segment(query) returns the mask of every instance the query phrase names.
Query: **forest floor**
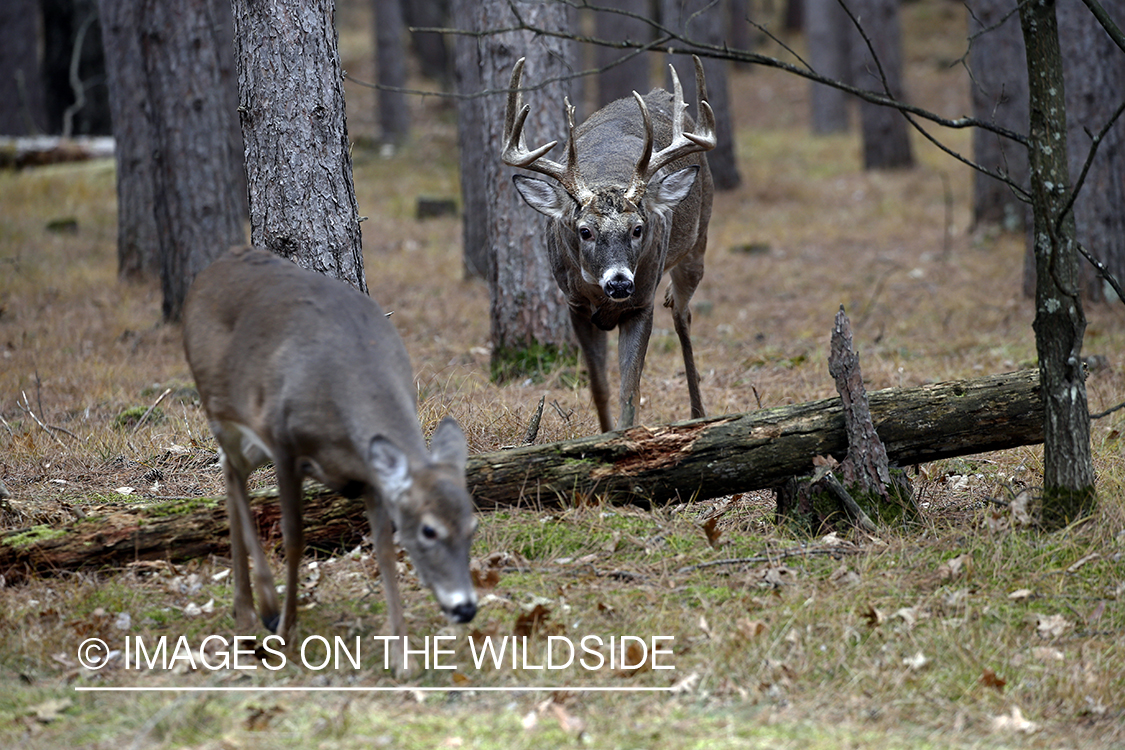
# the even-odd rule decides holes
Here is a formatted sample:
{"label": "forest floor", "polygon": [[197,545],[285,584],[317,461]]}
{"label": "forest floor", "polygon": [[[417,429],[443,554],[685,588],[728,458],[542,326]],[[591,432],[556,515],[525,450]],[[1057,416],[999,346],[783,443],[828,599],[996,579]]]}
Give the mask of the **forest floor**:
{"label": "forest floor", "polygon": [[[400,565],[411,632],[449,635],[443,669],[421,669],[401,684],[384,672],[372,637],[383,633],[385,608],[374,562],[365,547],[308,557],[302,572],[301,634],[364,644],[361,665],[303,666],[293,652],[282,669],[135,668],[117,658],[100,671],[79,664],[80,644],[95,636],[119,651],[137,640],[198,648],[208,635],[233,636],[228,560],[215,557],[177,566],[152,563],[0,583],[0,744],[12,748],[533,747],[992,748],[1108,748],[1125,746],[1125,411],[1092,425],[1100,503],[1094,517],[1054,535],[1016,529],[1004,508],[990,501],[1042,483],[1042,446],[935,462],[910,473],[924,514],[920,524],[867,535],[803,538],[775,523],[770,492],[652,509],[577,504],[562,511],[527,507],[482,514],[473,553],[481,567],[482,608],[472,626],[450,629],[406,562]],[[1023,236],[970,226],[971,173],[915,136],[918,167],[901,172],[863,172],[857,135],[807,136],[807,83],[769,70],[737,69],[731,77],[742,187],[716,196],[704,281],[695,297],[693,334],[708,414],[733,413],[835,395],[826,360],[833,317],[842,303],[851,317],[867,387],[910,386],[1034,367],[1033,304],[1022,294]],[[215,450],[182,354],[180,328],[161,324],[158,285],[121,285],[116,278],[113,162],[96,161],[0,174],[0,477],[14,496],[0,503],[0,529],[66,524],[102,506],[224,493]],[[573,366],[505,385],[489,382],[489,289],[461,277],[460,218],[414,219],[417,197],[458,198],[455,115],[448,99],[417,99],[411,141],[392,154],[374,147],[373,93],[349,83],[349,118],[370,292],[393,316],[414,363],[424,430],[451,413],[464,425],[473,453],[519,443],[540,397],[546,399],[540,442],[590,435],[597,425],[582,373]],[[907,86],[914,101],[948,117],[968,112],[962,6],[929,0],[905,5]],[[668,312],[659,309],[644,374],[639,422],[656,425],[689,416],[682,362]],[[1096,362],[1088,381],[1091,412],[1125,401],[1125,305],[1091,306],[1084,353]],[[615,658],[638,659],[638,643],[672,650],[655,661],[672,669],[583,668],[543,669],[547,638],[615,637]],[[346,70],[370,81],[369,17],[346,9],[340,17]],[[483,641],[531,632],[526,661],[476,667],[473,650]],[[156,417],[136,427],[134,416],[171,388]],[[940,134],[959,153],[971,151],[967,131]],[[163,692],[81,692],[79,688],[168,688]],[[379,693],[349,688],[392,688],[405,684],[419,690]]]}

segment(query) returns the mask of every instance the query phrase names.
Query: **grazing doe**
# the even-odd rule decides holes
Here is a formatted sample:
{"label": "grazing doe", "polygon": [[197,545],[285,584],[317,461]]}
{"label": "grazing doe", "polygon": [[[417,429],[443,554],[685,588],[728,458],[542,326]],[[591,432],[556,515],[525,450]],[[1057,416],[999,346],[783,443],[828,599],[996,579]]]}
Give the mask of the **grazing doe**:
{"label": "grazing doe", "polygon": [[[411,366],[401,339],[378,305],[360,291],[259,249],[243,247],[231,250],[198,275],[186,299],[184,311],[184,349],[218,445],[227,488],[236,626],[243,630],[253,627],[254,615],[247,552],[254,556],[254,583],[263,624],[288,639],[296,620],[299,563],[303,552],[301,482],[307,475],[348,497],[364,497],[388,605],[392,636],[405,637],[405,621],[396,579],[395,528],[421,579],[453,622],[470,622],[478,606],[469,571],[469,553],[476,522],[471,498],[465,487],[466,441],[456,421],[448,417],[439,423],[428,451],[419,426]],[[272,460],[276,469],[287,571],[284,615],[279,617],[276,589],[250,513],[245,480],[251,471]],[[394,648],[395,666],[401,668],[401,649]]]}
{"label": "grazing doe", "polygon": [[672,67],[673,94],[657,88],[646,95],[611,102],[575,128],[573,107],[565,101],[569,132],[565,165],[544,157],[557,144],[556,140],[529,151],[522,130],[531,107],[522,105],[520,89],[524,60],[517,61],[512,72],[505,119],[503,162],[553,177],[554,183],[515,174],[515,187],[530,206],[548,217],[547,246],[552,273],[568,301],[573,328],[589,372],[591,390],[602,431],[613,430],[606,373],[607,331],[619,326],[620,414],[618,429],[634,423],[640,379],[652,327],[656,289],[666,269],[672,279],[663,304],[670,309],[683,354],[692,418],[704,416],[690,337],[690,300],[703,275],[705,246],[713,196],[712,179],[704,152],[715,147],[714,115],[707,102],[701,62],[695,57],[698,128],[686,114],[681,85]]}

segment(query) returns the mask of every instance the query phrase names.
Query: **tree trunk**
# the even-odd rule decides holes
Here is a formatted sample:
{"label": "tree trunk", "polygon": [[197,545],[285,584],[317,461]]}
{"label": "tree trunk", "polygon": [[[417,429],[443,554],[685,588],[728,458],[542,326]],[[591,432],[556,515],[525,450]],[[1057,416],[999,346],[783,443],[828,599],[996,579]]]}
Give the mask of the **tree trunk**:
{"label": "tree trunk", "polygon": [[233,169],[229,139],[230,123],[222,88],[216,27],[219,23],[215,0],[143,0],[138,18],[147,97],[151,109],[153,158],[153,206],[161,267],[164,320],[178,322],[186,293],[196,274],[229,246],[244,241],[237,193],[231,179]]}
{"label": "tree trunk", "polygon": [[[152,158],[155,151],[152,108],[148,98],[141,44],[139,6],[131,0],[99,0],[99,16],[106,52],[106,68],[115,143],[116,187],[118,202],[118,275],[121,280],[138,280],[159,278],[161,267],[154,209],[154,176]],[[230,8],[226,0],[211,0],[216,20],[215,39],[224,108],[229,126],[229,160],[240,222],[246,215],[246,186],[241,133],[237,116],[238,92],[233,70],[234,60]]]}
{"label": "tree trunk", "polygon": [[[410,31],[412,49],[419,62],[422,74],[428,78],[438,81],[444,86],[448,84],[450,77],[450,54],[443,34],[434,32],[418,31]],[[399,0],[406,26],[410,28],[450,28],[451,4],[450,0]]]}
{"label": "tree trunk", "polygon": [[[633,90],[645,95],[650,89],[650,54],[646,52],[637,54],[635,50],[621,50],[598,45],[594,50],[596,67],[603,69],[598,75],[598,107],[621,98],[631,97]],[[652,35],[652,27],[641,19],[606,11],[599,11],[595,13],[596,37],[606,40],[643,43],[649,41]],[[612,0],[599,4],[603,7],[630,12],[642,16],[648,16],[649,6],[648,0]]]}
{"label": "tree trunk", "polygon": [[148,98],[141,44],[139,7],[131,0],[99,0],[99,14],[106,51],[106,67],[115,142],[116,186],[118,204],[117,239],[118,274],[120,279],[134,281],[158,278],[160,273],[159,243],[154,209],[154,173],[151,160],[155,151],[151,103]]}
{"label": "tree trunk", "polygon": [[[479,95],[483,88],[481,75],[480,38],[470,35],[456,35],[454,39],[454,86],[459,97],[457,101],[458,137],[462,207],[463,274],[465,278],[489,279],[492,255],[488,233],[490,208],[486,181],[486,165],[496,156],[489,151],[488,129],[484,125],[483,100]],[[471,31],[483,30],[482,5],[476,0],[452,0],[453,24],[455,28]]]}
{"label": "tree trunk", "polygon": [[[1012,13],[1015,7],[1011,0],[973,0],[969,6],[969,36],[980,35],[971,42],[969,63],[972,73],[971,88],[974,117],[1017,132],[1026,131],[1028,121],[1026,56],[1018,17]],[[973,224],[999,224],[1009,231],[1023,231],[1027,222],[1027,205],[1019,200],[1007,184],[974,170]],[[1026,190],[1028,183],[1027,148],[980,128],[973,128],[973,158],[976,163],[1007,176]]]}
{"label": "tree trunk", "polygon": [[[862,43],[838,0],[804,0],[806,7],[804,15],[809,62],[814,70],[822,75],[847,83],[852,82],[852,44]],[[810,83],[811,127],[813,134],[818,135],[846,132],[850,128],[848,106],[850,99],[848,94],[838,89],[818,83]],[[798,1],[792,0],[791,5]]]}
{"label": "tree trunk", "polygon": [[[729,103],[728,61],[707,57],[703,59],[708,101],[715,114],[717,146],[707,154],[715,188],[721,190],[732,190],[741,184],[734,142],[735,131]],[[721,3],[710,0],[662,0],[662,20],[665,26],[684,35],[687,39],[710,44],[723,44],[725,36],[725,17]],[[684,57],[670,62],[678,62],[677,70],[683,89],[685,102],[693,106],[696,99],[694,71],[690,58]],[[670,91],[670,80],[666,87]]]}
{"label": "tree trunk", "polygon": [[[482,124],[487,134],[483,170],[488,206],[488,244],[495,251],[490,269],[492,363],[495,377],[516,373],[511,367],[540,355],[570,349],[572,336],[567,305],[550,272],[545,244],[544,218],[535,213],[517,194],[512,181],[512,169],[501,164],[500,158],[506,94],[498,93],[482,99]],[[524,81],[541,83],[570,74],[570,42],[517,30],[481,37],[479,50],[483,88],[506,92],[513,65],[519,57],[526,57]],[[564,81],[556,81],[535,89],[526,99],[532,110],[524,125],[530,141],[543,142],[556,139],[563,145],[567,133],[562,103],[570,88]],[[537,27],[563,31],[569,28],[567,7],[563,4],[544,2],[519,3],[522,19]],[[490,0],[481,4],[482,16],[489,29],[508,28],[517,22],[507,0]]]}
{"label": "tree trunk", "polygon": [[[699,500],[774,486],[793,475],[811,472],[815,456],[843,455],[848,449],[843,408],[838,398],[654,427],[643,427],[550,444],[494,452],[470,457],[466,480],[480,510],[529,504],[533,507],[570,505],[582,498],[618,503],[662,504],[692,498]],[[891,461],[905,465],[1032,444],[1042,441],[1043,418],[1037,373],[1027,371],[906,389],[888,389],[870,393],[870,412]],[[221,499],[194,498],[162,505],[111,510],[106,516],[91,516],[59,530],[43,526],[0,533],[0,572],[10,583],[32,570],[44,573],[154,559],[178,562],[212,553],[225,554],[228,546],[225,505]],[[320,489],[305,493],[305,539],[310,546],[336,549],[357,544],[367,529],[363,504]],[[260,531],[271,540],[280,541],[278,506],[275,492],[250,500]]]}
{"label": "tree trunk", "polygon": [[[872,51],[861,39],[852,45],[856,85],[882,94],[886,93],[898,100],[905,100],[902,78],[902,43],[897,0],[854,0],[848,5],[860,20],[878,59],[878,66],[872,56]],[[863,138],[864,168],[869,169],[909,168],[914,164],[906,119],[897,110],[861,101],[859,107]]]}
{"label": "tree trunk", "polygon": [[1060,528],[1091,511],[1095,504],[1094,477],[1090,445],[1090,424],[1083,367],[1080,355],[1086,325],[1080,296],[1074,212],[1059,220],[1071,188],[1067,158],[1067,129],[1065,91],[1054,0],[1020,4],[1019,11],[1026,49],[1029,84],[1029,160],[1036,267],[1036,313],[1034,322],[1044,416],[1044,521],[1048,528]]}
{"label": "tree trunk", "polygon": [[406,84],[406,68],[404,38],[406,32],[400,0],[374,0],[374,12],[377,82],[380,87],[377,97],[377,118],[380,124],[382,142],[400,145],[406,138],[409,128],[409,112],[405,94],[391,89],[404,89]]}
{"label": "tree trunk", "polygon": [[339,55],[332,0],[234,0],[233,5],[242,130],[245,141],[252,244],[267,249],[306,268],[340,279],[366,293],[359,219],[352,174]]}
{"label": "tree trunk", "polygon": [[6,104],[0,108],[0,134],[14,136],[33,135],[43,132],[47,120],[37,50],[38,29],[40,17],[37,0],[5,0],[0,6],[0,101]]}
{"label": "tree trunk", "polygon": [[[1058,4],[1058,21],[1065,76],[1070,173],[1075,180],[1080,175],[1092,144],[1089,133],[1098,133],[1120,105],[1125,88],[1125,56],[1085,6],[1078,0],[1068,0]],[[1091,165],[1074,207],[1078,241],[1120,281],[1125,280],[1125,129],[1120,120],[1106,134]],[[1099,301],[1116,296],[1097,274],[1096,269],[1083,259],[1079,261],[1081,289],[1088,300]],[[1125,0],[1102,0],[1106,10],[1120,22],[1125,20]]]}

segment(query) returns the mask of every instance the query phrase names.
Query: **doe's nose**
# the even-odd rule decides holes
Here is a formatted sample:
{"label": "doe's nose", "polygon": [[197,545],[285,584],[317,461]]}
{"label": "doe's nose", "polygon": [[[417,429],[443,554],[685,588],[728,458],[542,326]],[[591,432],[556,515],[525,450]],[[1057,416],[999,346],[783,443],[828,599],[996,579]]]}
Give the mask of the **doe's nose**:
{"label": "doe's nose", "polygon": [[458,623],[468,623],[474,618],[477,611],[477,606],[475,602],[467,600],[461,602],[450,610],[450,615],[453,620]]}
{"label": "doe's nose", "polygon": [[618,274],[605,282],[604,287],[605,293],[612,299],[625,299],[632,295],[634,290],[634,281],[623,274]]}

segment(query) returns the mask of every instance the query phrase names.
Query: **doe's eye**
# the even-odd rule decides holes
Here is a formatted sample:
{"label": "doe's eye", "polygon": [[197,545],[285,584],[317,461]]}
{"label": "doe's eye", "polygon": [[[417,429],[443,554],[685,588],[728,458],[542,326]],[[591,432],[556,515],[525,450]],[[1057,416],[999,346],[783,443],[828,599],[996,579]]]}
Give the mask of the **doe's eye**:
{"label": "doe's eye", "polygon": [[592,234],[591,230],[587,227],[581,227],[579,230],[580,237],[584,240],[589,240],[592,238]]}
{"label": "doe's eye", "polygon": [[632,233],[633,238],[641,238],[643,231],[643,226],[639,224],[633,228]]}
{"label": "doe's eye", "polygon": [[436,529],[429,525],[423,525],[421,529],[422,536],[426,539],[432,541],[437,539],[438,534]]}

